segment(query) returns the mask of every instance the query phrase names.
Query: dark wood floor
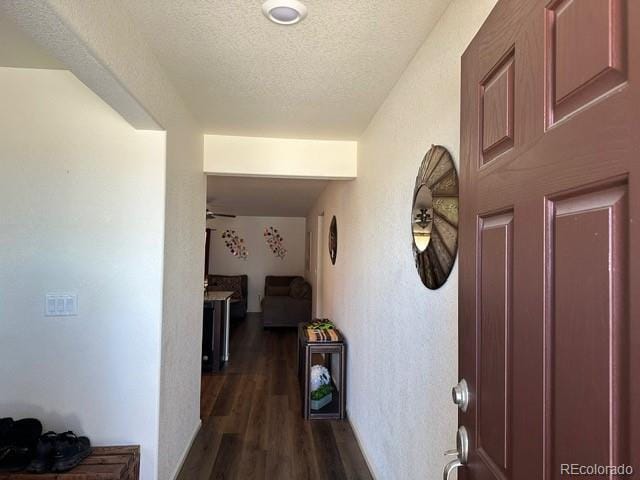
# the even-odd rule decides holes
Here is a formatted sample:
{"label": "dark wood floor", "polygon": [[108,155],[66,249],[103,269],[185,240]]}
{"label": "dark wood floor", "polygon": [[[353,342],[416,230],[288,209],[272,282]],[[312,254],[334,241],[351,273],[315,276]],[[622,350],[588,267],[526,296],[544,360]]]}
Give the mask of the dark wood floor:
{"label": "dark wood floor", "polygon": [[179,475],[178,480],[251,479],[291,479],[309,480],[372,479],[348,421],[306,421],[302,419],[296,371],[296,332],[292,330],[263,330],[259,314],[249,314],[232,332],[230,346],[231,360],[222,373],[203,376],[201,405],[203,425]]}

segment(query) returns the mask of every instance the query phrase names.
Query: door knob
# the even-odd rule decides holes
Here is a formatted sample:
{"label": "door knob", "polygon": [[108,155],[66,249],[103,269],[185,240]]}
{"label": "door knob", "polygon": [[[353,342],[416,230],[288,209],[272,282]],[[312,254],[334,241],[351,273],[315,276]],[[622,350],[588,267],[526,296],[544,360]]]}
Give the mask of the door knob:
{"label": "door knob", "polygon": [[445,452],[445,455],[454,455],[457,457],[451,461],[444,467],[443,476],[443,480],[449,480],[451,473],[458,468],[467,464],[469,452],[469,436],[466,427],[462,426],[458,429],[456,441],[458,447],[454,450],[449,450]]}
{"label": "door knob", "polygon": [[452,390],[453,403],[457,405],[463,412],[466,412],[469,404],[470,398],[470,394],[468,385],[465,379],[462,379]]}

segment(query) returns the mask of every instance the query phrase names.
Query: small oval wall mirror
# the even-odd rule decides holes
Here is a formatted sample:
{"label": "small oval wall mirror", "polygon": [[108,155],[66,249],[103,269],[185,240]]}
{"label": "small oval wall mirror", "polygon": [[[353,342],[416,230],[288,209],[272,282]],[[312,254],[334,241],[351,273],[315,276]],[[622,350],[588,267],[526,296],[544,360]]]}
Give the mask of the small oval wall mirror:
{"label": "small oval wall mirror", "polygon": [[330,226],[329,233],[329,251],[331,262],[334,266],[335,265],[337,254],[337,244],[338,240],[337,227],[337,221],[335,216],[333,216]]}
{"label": "small oval wall mirror", "polygon": [[424,285],[431,289],[438,289],[445,283],[453,267],[457,253],[458,239],[458,206],[459,198],[457,173],[451,155],[445,147],[437,145],[431,148],[424,157],[415,182],[411,220],[411,228],[413,240],[413,252],[417,270]]}
{"label": "small oval wall mirror", "polygon": [[433,214],[432,195],[430,190],[425,185],[421,185],[416,194],[412,214],[412,228],[414,245],[418,252],[424,252],[427,248],[430,242],[433,222]]}

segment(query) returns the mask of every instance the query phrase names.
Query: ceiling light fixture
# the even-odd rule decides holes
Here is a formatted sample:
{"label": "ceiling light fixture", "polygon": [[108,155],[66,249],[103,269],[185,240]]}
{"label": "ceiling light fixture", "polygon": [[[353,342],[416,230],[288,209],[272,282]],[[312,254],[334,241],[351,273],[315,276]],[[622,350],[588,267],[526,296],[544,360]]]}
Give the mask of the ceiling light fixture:
{"label": "ceiling light fixture", "polygon": [[264,14],[267,18],[275,23],[283,25],[293,25],[303,20],[307,15],[307,8],[304,4],[297,0],[268,0],[263,3],[262,10]]}

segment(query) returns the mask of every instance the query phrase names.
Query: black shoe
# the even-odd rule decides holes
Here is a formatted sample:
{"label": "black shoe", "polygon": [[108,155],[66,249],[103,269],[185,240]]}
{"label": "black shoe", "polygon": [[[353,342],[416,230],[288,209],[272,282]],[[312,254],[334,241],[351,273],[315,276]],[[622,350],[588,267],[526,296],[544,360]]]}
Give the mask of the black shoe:
{"label": "black shoe", "polygon": [[82,462],[91,452],[90,440],[86,437],[78,437],[71,431],[58,435],[55,442],[53,461],[51,468],[51,472],[64,472],[72,469]]}
{"label": "black shoe", "polygon": [[7,417],[5,418],[0,418],[0,463],[8,455],[10,446],[9,435],[14,422],[12,418]]}
{"label": "black shoe", "polygon": [[33,456],[38,439],[42,431],[42,425],[37,419],[25,419],[14,421],[5,418],[0,420],[0,471],[10,471],[12,472],[24,470],[30,462]]}
{"label": "black shoe", "polygon": [[0,418],[0,456],[4,448],[10,446],[9,432],[10,434],[14,422],[12,418],[7,417],[5,418]]}
{"label": "black shoe", "polygon": [[6,417],[8,418],[0,418],[0,446],[2,446],[3,445],[7,434],[10,430],[14,422],[12,418]]}
{"label": "black shoe", "polygon": [[55,446],[58,435],[51,431],[50,431],[41,436],[36,447],[35,456],[31,461],[26,470],[33,473],[42,473],[47,472],[50,470],[53,463],[53,458],[55,451]]}

